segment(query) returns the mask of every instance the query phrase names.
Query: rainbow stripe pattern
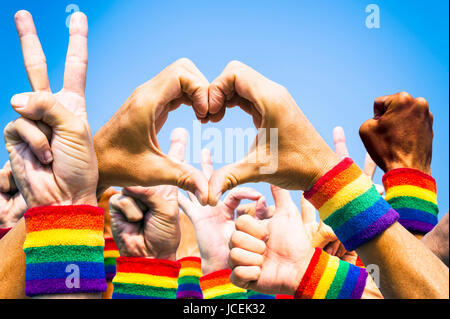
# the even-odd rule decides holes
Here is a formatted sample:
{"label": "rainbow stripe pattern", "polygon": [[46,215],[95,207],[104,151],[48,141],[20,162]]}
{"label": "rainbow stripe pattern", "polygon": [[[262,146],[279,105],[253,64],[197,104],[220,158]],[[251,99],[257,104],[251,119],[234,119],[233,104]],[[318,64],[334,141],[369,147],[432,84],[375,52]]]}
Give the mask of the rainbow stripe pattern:
{"label": "rainbow stripe pattern", "polygon": [[264,294],[251,290],[247,290],[247,299],[275,299],[275,295],[272,295]]}
{"label": "rainbow stripe pattern", "polygon": [[120,255],[117,247],[113,238],[112,237],[109,237],[105,238],[105,245],[103,253],[104,259],[105,277],[107,281],[112,281],[116,274],[116,260]]}
{"label": "rainbow stripe pattern", "polygon": [[226,269],[211,273],[200,278],[200,285],[203,292],[204,299],[247,299],[247,291],[232,284],[230,281],[229,277],[231,273],[231,269]]}
{"label": "rainbow stripe pattern", "polygon": [[[91,293],[105,291],[106,285],[103,258],[103,248],[104,242],[103,233],[104,212],[101,208],[85,205],[77,206],[47,206],[32,208],[25,213],[26,229],[26,239],[23,246],[26,257],[25,292],[27,296],[54,294]],[[74,278],[77,272],[79,276],[79,283]],[[73,280],[70,275],[74,275]]]}
{"label": "rainbow stripe pattern", "polygon": [[202,276],[201,263],[201,259],[198,257],[186,257],[179,260],[181,267],[179,274],[178,282],[177,299],[203,299],[203,294],[200,285],[199,280]]}
{"label": "rainbow stripe pattern", "polygon": [[176,299],[178,284],[178,277],[181,266],[179,262],[164,260],[139,257],[120,257],[116,259],[117,273],[113,280],[113,292],[112,299]]}
{"label": "rainbow stripe pattern", "polygon": [[432,177],[416,169],[404,168],[399,168],[387,172],[383,177],[383,183],[386,190],[385,200],[399,213],[399,221],[407,230],[425,233],[429,232],[438,222],[438,214],[436,182]]}
{"label": "rainbow stripe pattern", "polygon": [[314,186],[308,191],[304,193],[305,198],[308,200],[318,209],[321,219],[332,228],[336,235],[348,251],[352,251],[381,233],[398,220],[399,216],[397,212],[382,198],[371,181],[350,158],[345,158],[318,180]]}
{"label": "rainbow stripe pattern", "polygon": [[329,255],[320,248],[316,248],[315,252],[295,294],[295,299],[360,299],[364,291],[368,274],[366,270],[341,260],[337,257]]}

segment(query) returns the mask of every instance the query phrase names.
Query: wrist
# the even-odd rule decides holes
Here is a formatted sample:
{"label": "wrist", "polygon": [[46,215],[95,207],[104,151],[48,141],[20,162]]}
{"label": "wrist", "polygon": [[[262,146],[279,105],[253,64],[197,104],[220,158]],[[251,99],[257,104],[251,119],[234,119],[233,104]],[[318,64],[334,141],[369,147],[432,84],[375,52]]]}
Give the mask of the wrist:
{"label": "wrist", "polygon": [[386,169],[385,173],[386,173],[392,170],[402,168],[406,168],[415,169],[420,171],[426,174],[431,175],[431,169],[430,165],[422,165],[416,161],[412,160],[410,160],[404,159],[406,160],[401,160],[393,162],[389,162],[385,164]]}
{"label": "wrist", "polygon": [[315,251],[314,247],[310,247],[310,249],[307,254],[303,261],[299,266],[294,269],[294,274],[289,278],[295,278],[295,280],[294,281],[290,281],[287,285],[285,291],[280,292],[281,294],[285,294],[289,295],[294,296],[307,270],[314,255]]}
{"label": "wrist", "polygon": [[339,163],[342,159],[337,155],[328,147],[321,152],[320,153],[314,161],[315,166],[314,171],[313,178],[309,184],[309,186],[304,190],[308,190],[312,188],[318,180],[328,172]]}

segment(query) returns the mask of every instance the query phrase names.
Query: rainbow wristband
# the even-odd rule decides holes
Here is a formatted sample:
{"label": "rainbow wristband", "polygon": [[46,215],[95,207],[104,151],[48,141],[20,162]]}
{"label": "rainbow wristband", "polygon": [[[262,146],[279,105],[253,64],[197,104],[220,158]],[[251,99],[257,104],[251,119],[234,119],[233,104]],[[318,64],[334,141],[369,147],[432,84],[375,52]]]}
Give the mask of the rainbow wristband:
{"label": "rainbow wristband", "polygon": [[251,290],[247,290],[247,299],[275,299],[275,295],[272,295],[264,294]]}
{"label": "rainbow wristband", "polygon": [[438,222],[438,213],[436,183],[432,177],[416,169],[404,168],[400,168],[389,171],[385,174],[382,179],[386,192],[385,200],[400,214],[399,222],[408,230],[417,232],[426,233],[433,229]]}
{"label": "rainbow wristband", "polygon": [[13,228],[0,228],[0,241],[9,231]]}
{"label": "rainbow wristband", "polygon": [[198,257],[186,257],[179,260],[181,267],[179,274],[178,282],[177,299],[203,299],[203,296],[199,281],[200,277],[202,276],[201,263],[201,259]]}
{"label": "rainbow wristband", "polygon": [[105,245],[103,253],[104,259],[105,277],[107,281],[112,281],[116,274],[116,260],[120,255],[117,247],[113,238],[112,237],[109,237],[105,238]]}
{"label": "rainbow wristband", "polygon": [[232,284],[229,278],[231,271],[230,269],[226,269],[211,273],[200,278],[200,285],[203,292],[204,299],[247,299],[247,291]]}
{"label": "rainbow wristband", "polygon": [[364,291],[368,274],[366,270],[353,265],[347,262],[341,260],[337,257],[331,256],[319,248],[315,248],[315,252],[295,294],[295,299],[360,299]]}
{"label": "rainbow wristband", "polygon": [[76,206],[47,206],[28,209],[25,214],[26,230],[26,239],[23,246],[26,257],[25,292],[27,296],[54,294],[87,293],[93,293],[105,291],[106,287],[103,259],[103,247],[104,243],[103,234],[104,211],[100,208],[86,205]]}
{"label": "rainbow wristband", "polygon": [[304,193],[305,198],[311,202],[318,210],[321,218],[324,222],[332,228],[338,238],[343,244],[348,251],[352,251],[381,233],[397,221],[399,215],[380,195],[371,181],[350,158],[345,158],[338,164],[318,180],[311,190]]}
{"label": "rainbow wristband", "polygon": [[120,257],[116,259],[117,273],[113,280],[113,292],[112,299],[175,299],[178,285],[178,277],[180,269],[180,264],[174,261],[137,257]]}

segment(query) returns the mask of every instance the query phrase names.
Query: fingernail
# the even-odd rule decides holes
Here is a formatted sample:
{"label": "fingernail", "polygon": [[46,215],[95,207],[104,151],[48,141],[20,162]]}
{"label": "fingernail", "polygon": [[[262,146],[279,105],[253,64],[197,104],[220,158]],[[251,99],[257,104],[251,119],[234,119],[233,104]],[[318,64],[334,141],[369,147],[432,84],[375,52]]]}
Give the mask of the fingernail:
{"label": "fingernail", "polygon": [[47,164],[51,163],[53,160],[52,153],[48,150],[46,150],[44,154],[44,159]]}
{"label": "fingernail", "polygon": [[27,105],[29,98],[29,96],[25,94],[17,94],[13,96],[11,100],[11,105],[15,107],[24,107]]}

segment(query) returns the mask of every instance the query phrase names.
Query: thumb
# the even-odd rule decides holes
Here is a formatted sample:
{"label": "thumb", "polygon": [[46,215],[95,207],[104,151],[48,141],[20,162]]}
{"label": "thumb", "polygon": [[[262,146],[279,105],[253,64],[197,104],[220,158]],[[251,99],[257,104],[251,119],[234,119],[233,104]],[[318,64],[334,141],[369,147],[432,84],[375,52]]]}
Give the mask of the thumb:
{"label": "thumb", "polygon": [[53,94],[46,92],[35,92],[31,93],[25,93],[14,95],[11,100],[11,104],[15,111],[24,117],[31,120],[44,122],[53,128],[59,128],[72,122],[73,114],[57,101]]}
{"label": "thumb", "polygon": [[291,212],[296,210],[296,207],[288,190],[286,190],[274,185],[271,185],[271,190],[274,200],[275,204],[275,208],[277,212],[291,213]]}
{"label": "thumb", "polygon": [[209,181],[209,187],[208,204],[212,206],[216,205],[220,199],[221,195],[227,190],[231,189],[239,185],[250,182],[256,182],[258,174],[256,173],[257,171],[256,165],[249,164],[245,159],[238,162],[228,165],[217,170],[213,173]]}

